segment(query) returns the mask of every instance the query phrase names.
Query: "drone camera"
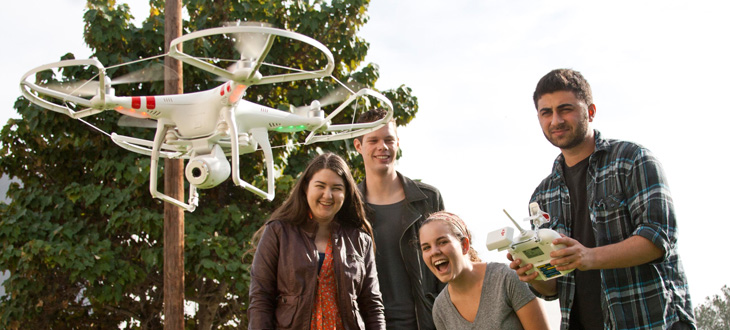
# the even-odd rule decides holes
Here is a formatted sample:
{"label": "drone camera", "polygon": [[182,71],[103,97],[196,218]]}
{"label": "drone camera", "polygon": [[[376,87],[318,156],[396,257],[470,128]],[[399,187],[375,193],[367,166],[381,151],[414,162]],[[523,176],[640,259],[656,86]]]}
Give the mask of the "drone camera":
{"label": "drone camera", "polygon": [[231,173],[231,167],[222,150],[219,145],[215,145],[212,152],[208,154],[196,156],[189,161],[186,167],[185,174],[188,182],[198,188],[205,189],[212,188],[218,185],[227,179]]}

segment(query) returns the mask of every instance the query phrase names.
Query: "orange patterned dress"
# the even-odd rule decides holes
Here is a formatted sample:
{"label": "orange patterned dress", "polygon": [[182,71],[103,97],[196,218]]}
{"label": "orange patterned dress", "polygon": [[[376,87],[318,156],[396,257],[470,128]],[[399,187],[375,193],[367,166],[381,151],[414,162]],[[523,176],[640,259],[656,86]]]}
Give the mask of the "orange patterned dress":
{"label": "orange patterned dress", "polygon": [[327,246],[325,256],[318,278],[318,288],[315,297],[315,302],[312,314],[310,329],[316,330],[344,329],[343,324],[338,311],[336,296],[337,292],[332,253],[332,242],[330,237]]}

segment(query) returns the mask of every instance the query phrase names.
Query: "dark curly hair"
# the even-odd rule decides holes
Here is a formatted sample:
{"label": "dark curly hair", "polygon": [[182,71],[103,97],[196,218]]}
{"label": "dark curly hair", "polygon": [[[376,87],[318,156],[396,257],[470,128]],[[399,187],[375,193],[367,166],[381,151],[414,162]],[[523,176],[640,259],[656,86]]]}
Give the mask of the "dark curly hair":
{"label": "dark curly hair", "polygon": [[590,85],[580,72],[570,69],[556,69],[551,71],[540,79],[533,94],[533,99],[536,109],[539,98],[546,94],[561,91],[570,91],[574,93],[576,97],[587,105],[593,104],[592,93]]}

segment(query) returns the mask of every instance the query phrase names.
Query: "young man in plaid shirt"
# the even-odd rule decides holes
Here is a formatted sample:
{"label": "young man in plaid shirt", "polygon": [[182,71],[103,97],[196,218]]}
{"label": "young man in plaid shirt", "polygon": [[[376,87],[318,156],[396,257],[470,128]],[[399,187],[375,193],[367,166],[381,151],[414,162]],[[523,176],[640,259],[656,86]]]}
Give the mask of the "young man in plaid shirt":
{"label": "young man in plaid shirt", "polygon": [[514,260],[510,265],[524,282],[528,282],[535,293],[546,300],[559,299],[562,317],[561,329],[696,329],[687,282],[677,250],[677,224],[672,200],[661,165],[650,151],[635,143],[604,138],[589,126],[597,113],[589,84],[579,72],[567,68],[550,71],[539,81],[533,96],[540,125],[546,138],[562,151],[554,163],[552,173],[542,181],[530,199],[539,203],[540,208],[551,215],[551,221],[542,226],[559,232],[564,237],[554,240],[553,244],[564,244],[566,248],[550,253],[558,270],[576,269],[565,276],[547,281],[536,281],[537,272],[526,275],[532,264],[520,267],[520,260]]}

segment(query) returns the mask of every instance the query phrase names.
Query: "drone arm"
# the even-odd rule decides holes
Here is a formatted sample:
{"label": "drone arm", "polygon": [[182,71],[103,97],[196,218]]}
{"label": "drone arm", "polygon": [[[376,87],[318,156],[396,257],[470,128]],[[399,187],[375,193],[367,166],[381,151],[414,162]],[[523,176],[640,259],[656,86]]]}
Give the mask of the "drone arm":
{"label": "drone arm", "polygon": [[171,46],[169,53],[170,56],[183,62],[226,79],[229,80],[233,80],[233,75],[228,71],[211,64],[179,51],[173,44]]}
{"label": "drone arm", "polygon": [[152,196],[177,206],[189,212],[193,212],[197,206],[197,191],[194,191],[195,187],[191,188],[191,204],[186,204],[160,192],[157,190],[157,186],[158,164],[162,143],[169,128],[163,120],[157,122],[158,123],[151,154],[150,173],[150,192]]}
{"label": "drone arm", "polygon": [[[378,129],[389,122],[392,118],[393,114],[393,107],[391,102],[383,95],[370,89],[362,89],[351,96],[336,109],[325,118],[323,124],[313,129],[306,139],[304,144],[306,145],[318,142],[341,140],[360,136]],[[336,116],[354,101],[363,96],[371,96],[382,102],[388,109],[386,116],[374,122],[368,123],[351,124],[329,125],[334,117]],[[316,132],[321,129],[324,125],[327,125],[324,131],[337,132],[339,133],[327,135],[316,135]]]}
{"label": "drone arm", "polygon": [[266,43],[263,50],[262,51],[260,56],[258,56],[257,60],[254,66],[250,76],[248,78],[250,79],[254,78],[255,73],[258,72],[258,71],[263,63],[266,56],[270,50],[273,44],[275,39],[274,35],[269,34],[267,38]]}
{"label": "drone arm", "polygon": [[273,166],[273,156],[268,136],[268,132],[266,128],[255,128],[251,130],[253,136],[253,140],[259,142],[264,152],[266,166],[267,170],[268,192],[266,192],[245,181],[240,178],[239,155],[239,144],[237,124],[235,118],[235,107],[230,107],[226,112],[226,120],[229,126],[231,141],[231,163],[232,169],[231,174],[232,180],[235,184],[244,188],[258,195],[271,201],[275,197]]}
{"label": "drone arm", "polygon": [[305,71],[293,73],[285,74],[273,75],[264,77],[257,82],[256,85],[278,83],[309,79],[315,79],[324,76],[328,75],[332,71],[327,69],[315,71]]}

